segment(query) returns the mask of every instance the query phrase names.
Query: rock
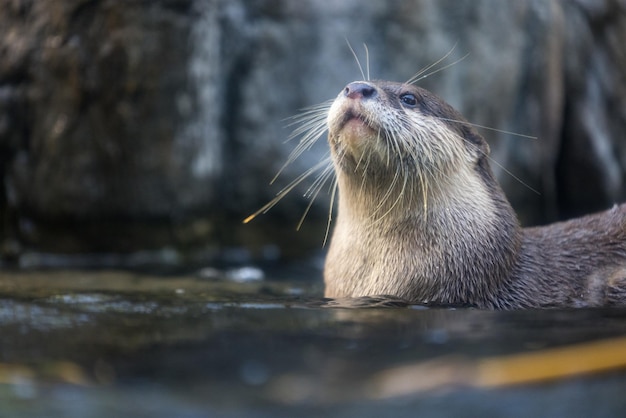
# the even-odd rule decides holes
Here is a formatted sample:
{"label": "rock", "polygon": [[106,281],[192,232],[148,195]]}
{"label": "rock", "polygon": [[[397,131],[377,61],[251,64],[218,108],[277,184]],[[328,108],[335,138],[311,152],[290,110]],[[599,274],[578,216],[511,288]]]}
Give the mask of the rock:
{"label": "rock", "polygon": [[[195,21],[202,20],[203,26],[215,30],[211,2],[201,9],[191,2],[57,1],[35,2],[8,2],[1,27],[10,28],[2,46],[3,56],[8,57],[0,71],[6,108],[16,108],[13,128],[0,141],[13,155],[4,171],[10,207],[19,213],[18,235],[25,243],[61,251],[110,250],[128,251],[140,246],[163,245],[174,239],[171,224],[184,223],[194,213],[206,212],[215,202],[215,185],[222,170],[218,112],[206,112],[206,102],[217,102],[215,72],[218,68],[216,56],[202,56],[202,66],[196,64],[198,43],[189,42],[198,36]],[[192,225],[191,236],[213,230]],[[202,35],[202,42],[210,42],[212,38]]]}
{"label": "rock", "polygon": [[556,195],[563,215],[569,217],[597,210],[625,200],[626,196],[625,170],[626,164],[626,145],[623,139],[626,132],[626,57],[624,53],[623,43],[626,39],[626,2],[604,0],[597,2],[581,0],[572,4],[564,3],[568,18],[565,49],[565,102],[561,138],[561,147],[557,152],[556,174],[558,187]]}

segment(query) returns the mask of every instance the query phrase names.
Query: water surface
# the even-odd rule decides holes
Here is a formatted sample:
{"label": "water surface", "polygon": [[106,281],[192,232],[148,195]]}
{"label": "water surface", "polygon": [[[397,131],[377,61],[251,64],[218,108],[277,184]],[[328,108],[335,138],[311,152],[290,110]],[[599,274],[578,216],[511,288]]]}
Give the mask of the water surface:
{"label": "water surface", "polygon": [[626,336],[626,309],[542,310],[503,312],[411,306],[394,301],[364,300],[353,303],[322,300],[320,283],[296,279],[256,280],[240,283],[222,278],[210,279],[192,275],[162,277],[121,271],[55,271],[0,274],[0,417],[81,417],[324,416],[539,416],[615,416],[626,411],[626,372],[618,366],[586,374],[513,384],[502,382],[488,388],[479,382],[476,366],[490,359],[502,359],[511,354],[544,352],[549,349],[610,340]]}

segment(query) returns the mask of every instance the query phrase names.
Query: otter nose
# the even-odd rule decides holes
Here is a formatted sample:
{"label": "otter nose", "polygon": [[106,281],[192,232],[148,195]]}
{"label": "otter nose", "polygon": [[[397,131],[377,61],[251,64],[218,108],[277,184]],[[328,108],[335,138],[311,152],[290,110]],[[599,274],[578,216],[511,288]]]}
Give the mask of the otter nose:
{"label": "otter nose", "polygon": [[347,97],[353,99],[364,99],[376,97],[377,93],[376,89],[372,86],[366,83],[362,82],[352,82],[346,86],[343,93]]}

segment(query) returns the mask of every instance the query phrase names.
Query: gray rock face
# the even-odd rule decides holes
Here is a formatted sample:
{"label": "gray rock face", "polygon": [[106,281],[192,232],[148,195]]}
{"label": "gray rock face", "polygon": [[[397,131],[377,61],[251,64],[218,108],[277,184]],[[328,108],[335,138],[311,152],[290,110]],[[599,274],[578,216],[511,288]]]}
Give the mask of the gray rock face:
{"label": "gray rock face", "polygon": [[[0,137],[7,159],[3,172],[9,208],[17,212],[19,240],[36,245],[43,244],[51,250],[97,250],[121,246],[133,247],[133,234],[127,229],[153,221],[170,223],[197,213],[205,213],[215,202],[215,185],[222,172],[221,139],[217,112],[205,112],[207,103],[218,103],[217,86],[218,55],[203,56],[200,67],[195,49],[200,47],[195,21],[202,21],[202,28],[215,32],[217,26],[210,7],[201,10],[191,2],[101,2],[81,1],[21,2],[4,2],[1,26],[7,32],[2,37],[0,73],[4,122]],[[218,51],[217,39],[201,33],[202,42],[213,42],[212,49]],[[145,244],[149,244],[155,234],[148,234]]]}
{"label": "gray rock face", "polygon": [[256,248],[274,242],[293,254],[322,244],[329,201],[328,196],[319,195],[300,234],[293,231],[308,202],[302,196],[309,184],[300,185],[266,216],[242,227],[241,220],[271,198],[283,186],[324,157],[327,151],[324,141],[287,168],[274,187],[267,185],[296,143],[285,141],[289,135],[286,119],[303,108],[332,98],[349,82],[362,77],[345,40],[352,44],[365,68],[364,42],[368,48],[370,77],[404,81],[454,48],[450,56],[430,72],[469,54],[464,60],[418,82],[458,108],[472,123],[538,137],[530,139],[490,130],[481,131],[491,144],[495,170],[524,224],[539,223],[601,209],[626,199],[626,76],[626,4],[622,1],[471,1],[397,0],[389,2],[261,1],[180,0],[130,1],[123,0],[69,1],[0,0],[0,136],[2,237],[6,254],[26,247],[51,252],[121,252],[168,246],[187,248],[244,245]]}

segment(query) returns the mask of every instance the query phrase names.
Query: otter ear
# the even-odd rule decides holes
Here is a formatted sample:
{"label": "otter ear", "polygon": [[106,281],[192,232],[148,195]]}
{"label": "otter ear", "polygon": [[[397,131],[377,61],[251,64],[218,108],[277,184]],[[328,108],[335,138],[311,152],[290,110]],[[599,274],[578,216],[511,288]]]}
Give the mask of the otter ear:
{"label": "otter ear", "polygon": [[483,154],[486,156],[490,154],[490,147],[488,143],[483,139],[483,143],[482,148]]}
{"label": "otter ear", "polygon": [[473,145],[469,147],[475,153],[477,158],[484,156],[488,156],[490,152],[490,148],[488,144],[482,136],[472,129],[468,129],[465,133],[464,137],[467,141],[467,143]]}

